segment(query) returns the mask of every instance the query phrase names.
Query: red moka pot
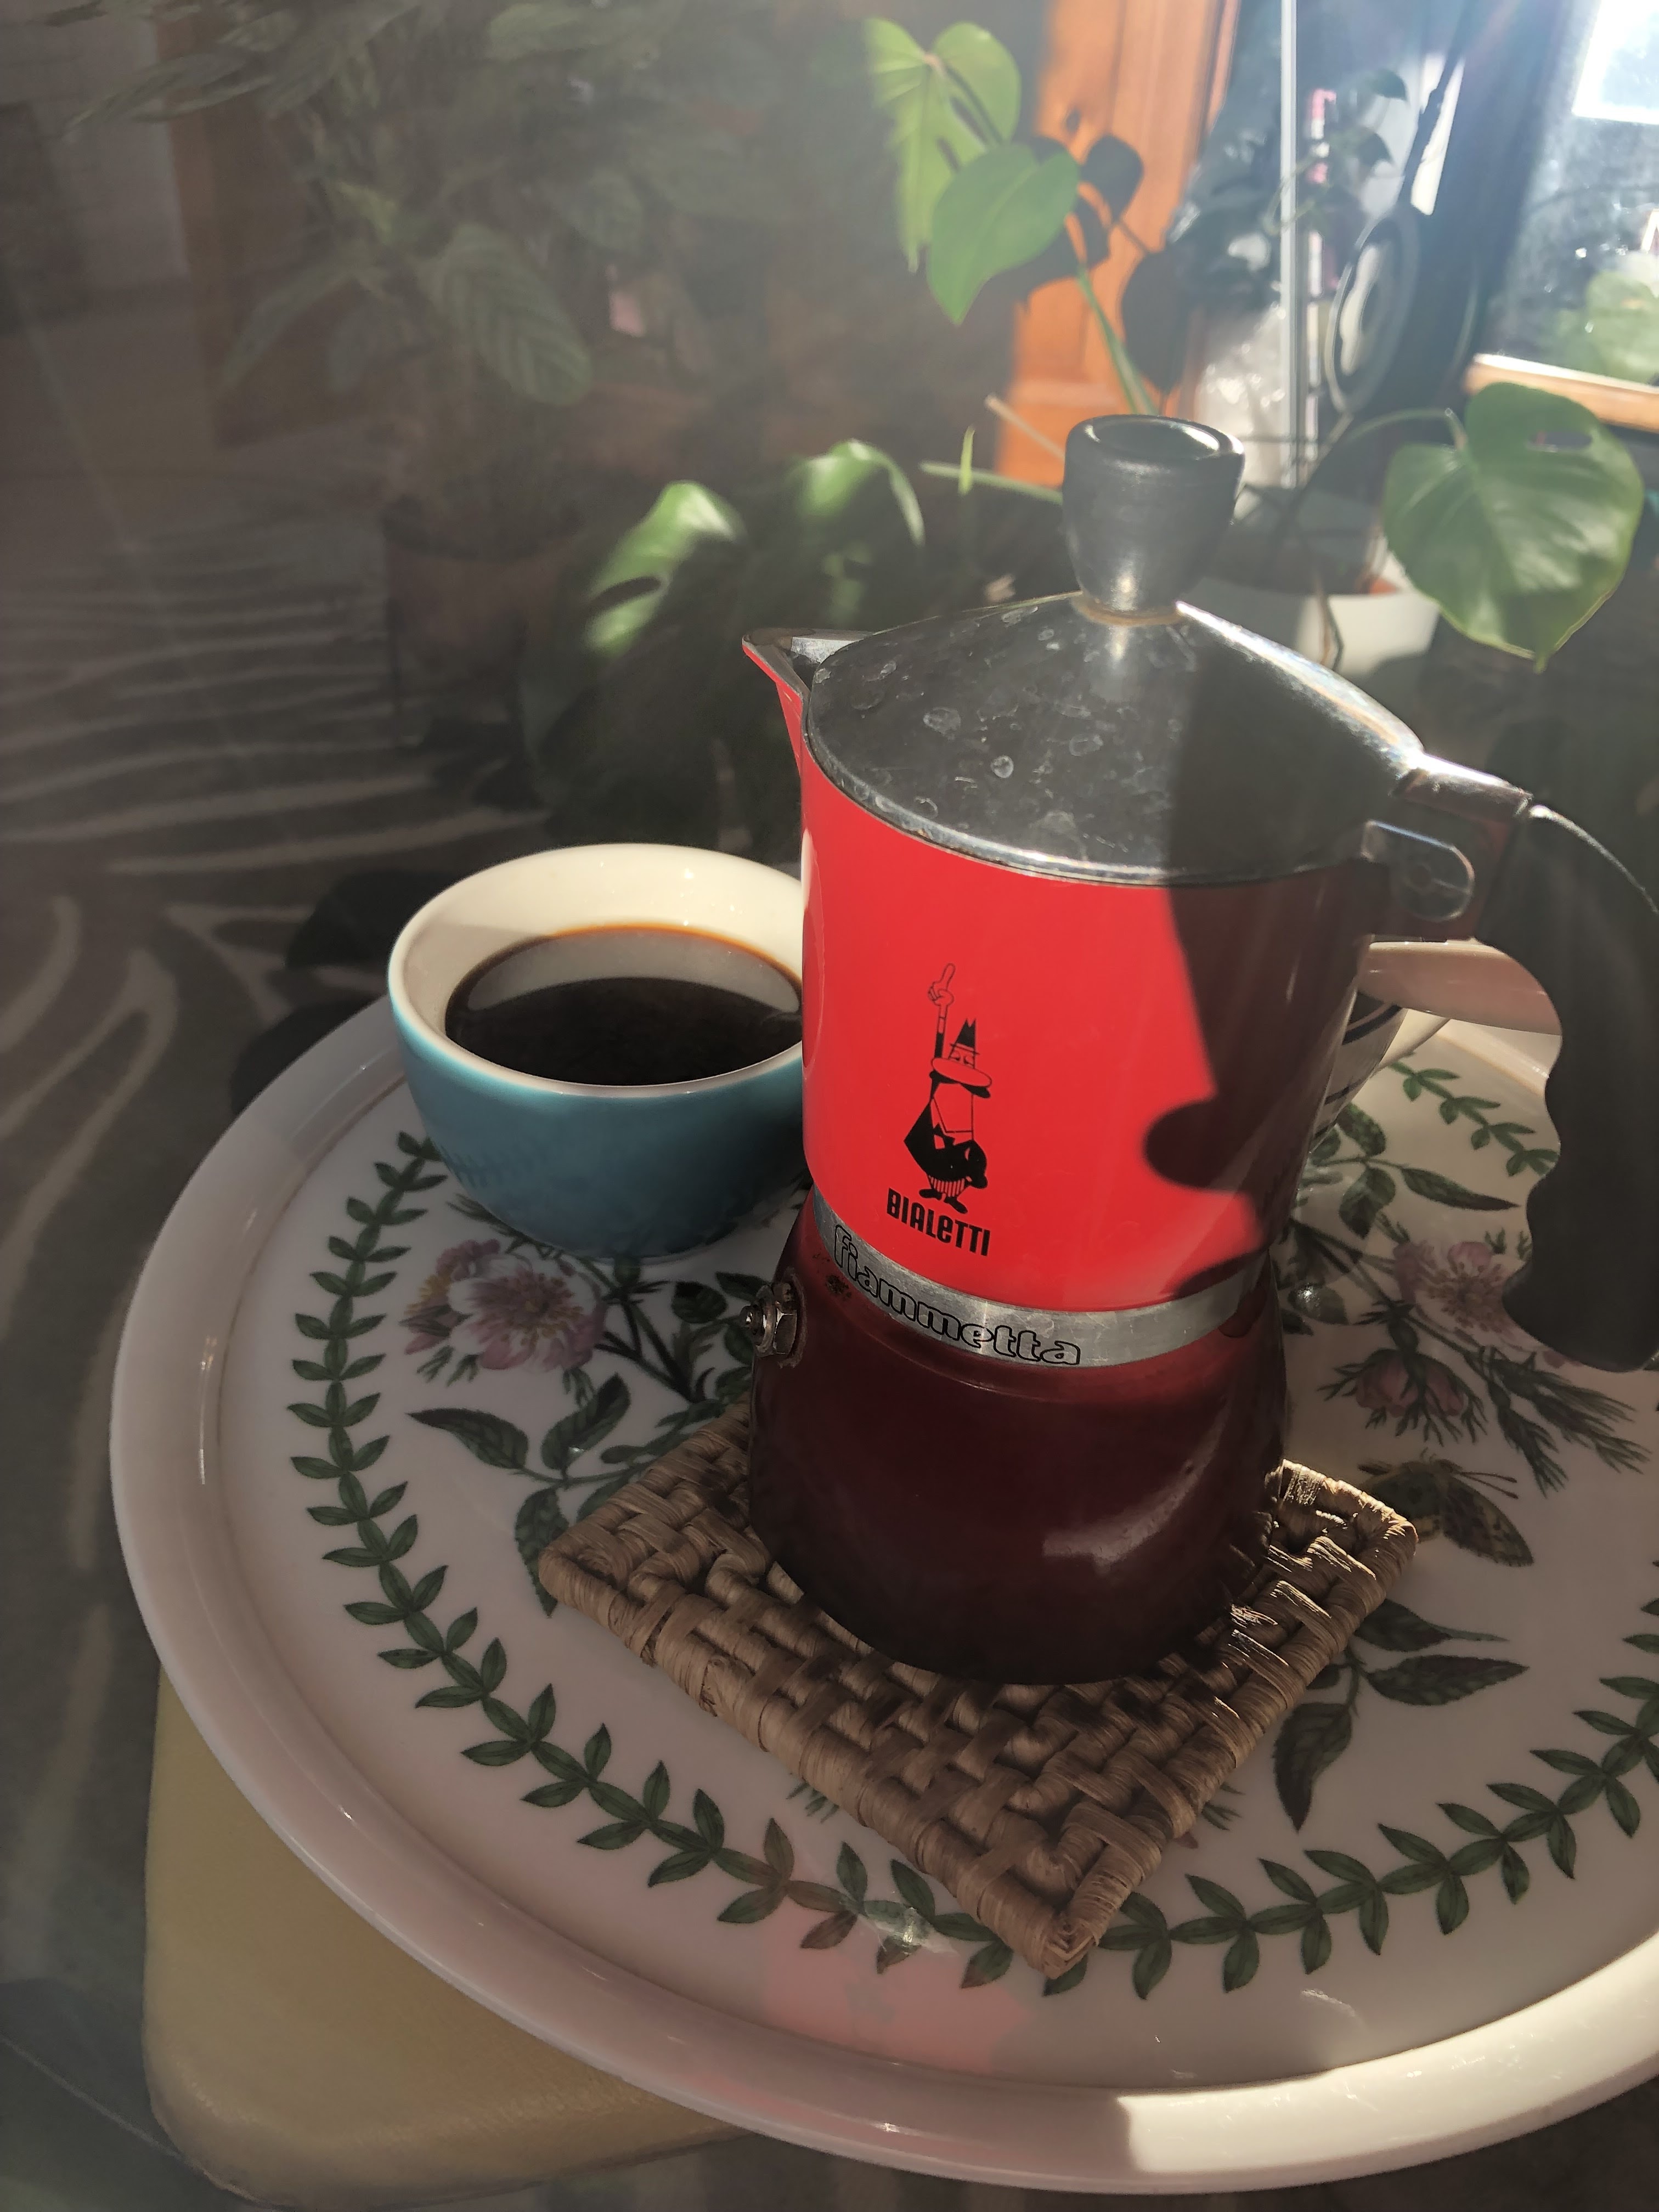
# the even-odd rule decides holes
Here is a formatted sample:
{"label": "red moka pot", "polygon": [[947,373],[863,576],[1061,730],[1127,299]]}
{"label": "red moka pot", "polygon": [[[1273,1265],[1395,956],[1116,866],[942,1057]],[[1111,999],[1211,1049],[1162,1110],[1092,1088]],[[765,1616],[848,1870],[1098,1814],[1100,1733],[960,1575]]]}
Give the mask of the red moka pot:
{"label": "red moka pot", "polygon": [[1068,441],[1064,520],[1080,591],[860,638],[760,635],[746,649],[777,681],[803,781],[805,1146],[814,1188],[757,1317],[751,1480],[755,1522],[809,1595],[890,1655],[946,1672],[1021,1680],[1094,1680],[1146,1662],[1212,1610],[1282,1451],[1283,1369],[1267,1250],[1282,1230],[1370,938],[1478,936],[1519,958],[1554,999],[1564,1042],[1548,1095],[1562,1152],[1528,1206],[1534,1256],[1510,1292],[1515,1318],[1554,1350],[1601,1367],[1637,1366],[1659,1345],[1659,915],[1615,860],[1516,788],[1427,757],[1408,731],[1349,684],[1178,601],[1228,522],[1243,459],[1236,444],[1203,428],[1154,418],[1103,418]]}

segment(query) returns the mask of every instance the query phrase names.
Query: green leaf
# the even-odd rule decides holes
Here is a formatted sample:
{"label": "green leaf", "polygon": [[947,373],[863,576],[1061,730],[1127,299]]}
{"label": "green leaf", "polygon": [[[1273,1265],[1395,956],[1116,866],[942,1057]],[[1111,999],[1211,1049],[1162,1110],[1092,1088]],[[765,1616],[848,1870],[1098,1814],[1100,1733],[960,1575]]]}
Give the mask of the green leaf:
{"label": "green leaf", "polygon": [[1468,1899],[1465,1882],[1455,1873],[1448,1875],[1440,1884],[1436,1894],[1436,1911],[1437,1922],[1442,1934],[1450,1934],[1468,1918]]}
{"label": "green leaf", "polygon": [[734,556],[747,541],[744,526],[735,509],[697,483],[682,482],[667,484],[644,518],[620,538],[586,585],[590,605],[635,584],[647,587],[589,616],[583,639],[589,650],[605,661],[617,658],[646,630],[674,579],[696,556]]}
{"label": "green leaf", "polygon": [[1347,1749],[1352,1741],[1352,1717],[1343,1705],[1305,1702],[1291,1711],[1281,1724],[1274,1744],[1273,1758],[1275,1784],[1281,1802],[1294,1826],[1300,1830],[1309,1816],[1313,1790],[1318,1777]]}
{"label": "green leaf", "polygon": [[428,1651],[405,1646],[380,1651],[377,1656],[384,1662],[399,1669],[413,1669],[428,1666],[433,1662],[434,1655]]}
{"label": "green leaf", "polygon": [[1613,270],[1603,270],[1590,276],[1582,310],[1562,309],[1556,319],[1557,355],[1568,365],[1643,385],[1659,380],[1659,294],[1642,280]]}
{"label": "green leaf", "polygon": [[1437,1706],[1455,1702],[1477,1692],[1510,1679],[1527,1670],[1520,1662],[1468,1656],[1440,1653],[1411,1658],[1393,1668],[1373,1672],[1367,1677],[1370,1686],[1396,1702],[1422,1706]]}
{"label": "green leaf", "polygon": [[1332,1954],[1333,1940],[1328,1921],[1322,1916],[1311,1921],[1303,1932],[1300,1948],[1302,1963],[1304,1972],[1310,1975],[1316,1972],[1328,1962]]}
{"label": "green leaf", "polygon": [[1628,1788],[1618,1780],[1609,1778],[1604,1783],[1605,1795],[1609,1811],[1625,1834],[1633,1835],[1640,1823],[1641,1814],[1639,1804]]}
{"label": "green leaf", "polygon": [[1223,1963],[1223,1987],[1224,1992],[1231,1993],[1248,1984],[1255,1977],[1260,1963],[1259,1941],[1252,1930],[1246,1928],[1237,1938],[1225,1954]]}
{"label": "green leaf", "polygon": [[511,388],[532,400],[551,405],[566,405],[582,397],[592,382],[592,365],[586,343],[545,277],[504,234],[474,221],[459,223],[441,253],[417,265],[417,276],[426,295],[452,331]]}
{"label": "green leaf", "polygon": [[1380,1954],[1385,1941],[1389,1924],[1389,1908],[1386,1898],[1378,1888],[1374,1890],[1359,1905],[1358,1922],[1363,1940],[1374,1954]]}
{"label": "green leaf", "polygon": [[601,163],[577,181],[552,187],[548,197],[559,216],[581,236],[606,253],[625,256],[634,253],[644,241],[646,217],[644,204],[631,178],[618,166]]}
{"label": "green leaf", "polygon": [[361,253],[356,248],[342,247],[309,264],[263,299],[244,323],[224,362],[221,373],[221,386],[228,391],[236,386],[259,359],[313,307],[355,276],[363,264]]}
{"label": "green leaf", "polygon": [[770,225],[781,220],[782,213],[775,181],[753,158],[742,142],[722,131],[694,126],[689,121],[674,129],[657,124],[649,130],[629,133],[625,143],[629,166],[675,210],[695,217]]}
{"label": "green leaf", "polygon": [[320,14],[303,33],[289,46],[261,91],[260,103],[266,114],[274,118],[289,113],[312,100],[386,28],[419,3],[421,0],[355,0],[355,4],[333,8]]}
{"label": "green leaf", "polygon": [[1506,1639],[1484,1632],[1462,1631],[1434,1624],[1398,1601],[1387,1598],[1354,1631],[1357,1638],[1385,1650],[1403,1652],[1420,1651],[1449,1640],[1499,1641]]}
{"label": "green leaf", "polygon": [[1042,1992],[1044,1996],[1063,1995],[1080,1984],[1086,1974],[1088,1960],[1086,1954],[1059,1976],[1045,1980]]}
{"label": "green leaf", "polygon": [[367,1625],[385,1626],[399,1620],[404,1617],[399,1608],[374,1601],[362,1601],[346,1605],[344,1608],[349,1615]]}
{"label": "green leaf", "polygon": [[742,1925],[752,1924],[770,1916],[783,1901],[784,1893],[781,1887],[764,1887],[741,1893],[723,1909],[717,1917],[720,1923]]}
{"label": "green leaf", "polygon": [[597,1850],[613,1850],[627,1848],[638,1840],[645,1832],[641,1824],[636,1821],[619,1821],[603,1826],[579,1838],[580,1844]]}
{"label": "green leaf", "polygon": [[556,1474],[566,1473],[574,1459],[610,1434],[629,1410],[630,1398],[628,1385],[619,1375],[608,1376],[597,1390],[574,1411],[548,1430],[539,1449],[544,1465]]}
{"label": "green leaf", "polygon": [[1479,641],[1531,658],[1540,668],[1611,592],[1625,572],[1644,497],[1641,478],[1622,443],[1587,410],[1556,394],[1498,383],[1477,392],[1468,403],[1463,441],[1449,448],[1408,443],[1393,455],[1385,483],[1382,511],[1389,544],[1416,586],[1435,600],[1452,624]]}
{"label": "green leaf", "polygon": [[895,1858],[890,1863],[891,1876],[899,1896],[908,1909],[931,1925],[937,1915],[936,1902],[929,1883],[903,1861]]}
{"label": "green leaf", "polygon": [[1530,1870],[1524,1860],[1511,1846],[1505,1845],[1501,1863],[1503,1883],[1511,1903],[1518,1903],[1530,1885]]}
{"label": "green leaf", "polygon": [[692,1281],[681,1281],[675,1284],[672,1298],[672,1310],[676,1319],[697,1326],[707,1325],[720,1320],[724,1314],[726,1301],[723,1293],[714,1286]]}
{"label": "green leaf", "polygon": [[800,1948],[817,1950],[836,1948],[858,1926],[858,1916],[853,1912],[842,1911],[825,1917],[814,1923],[800,1939]]}
{"label": "green leaf", "polygon": [[836,1878],[843,1892],[858,1905],[861,1905],[867,1893],[867,1873],[861,1858],[849,1844],[843,1844],[838,1855],[836,1867]]}
{"label": "green leaf", "polygon": [[1344,1107],[1338,1118],[1338,1128],[1348,1136],[1368,1158],[1382,1154],[1387,1150],[1387,1134],[1376,1120],[1352,1103]]}
{"label": "green leaf", "polygon": [[1557,1816],[1546,1832],[1547,1844],[1553,1860],[1561,1872],[1570,1878],[1573,1877],[1576,1863],[1576,1835],[1566,1819]]}
{"label": "green leaf", "polygon": [[1013,1954],[1006,1944],[1000,1941],[993,1941],[975,1952],[966,1962],[960,1985],[964,1990],[983,1986],[1000,1979],[1006,1974],[1013,1961]]}
{"label": "green leaf", "polygon": [[1061,149],[1040,160],[1028,145],[1009,143],[993,148],[960,170],[941,193],[933,210],[927,270],[929,287],[951,321],[960,324],[985,282],[1004,270],[1018,266],[1043,251],[1057,237],[1076,198],[1079,173],[1075,160]]}
{"label": "green leaf", "polygon": [[1212,1881],[1200,1876],[1188,1876],[1189,1886],[1200,1900],[1212,1913],[1239,1922],[1243,1921],[1245,1912],[1242,1902],[1234,1893]]}
{"label": "green leaf", "polygon": [[660,1886],[688,1879],[704,1870],[710,1861],[706,1850],[687,1849],[672,1854],[653,1869],[647,1878],[647,1887]]}
{"label": "green leaf", "polygon": [[1264,1859],[1261,1863],[1271,1882],[1283,1893],[1310,1905],[1315,1902],[1315,1893],[1311,1887],[1299,1873],[1280,1863]]}
{"label": "green leaf", "polygon": [[413,1413],[410,1418],[425,1425],[453,1436],[485,1466],[521,1473],[526,1470],[528,1440],[523,1431],[495,1415],[471,1408],[446,1407]]}
{"label": "green leaf", "polygon": [[[889,123],[889,149],[896,163],[895,216],[899,246],[913,272],[920,264],[921,249],[929,242],[936,204],[954,177],[999,137],[1006,138],[1018,116],[1020,87],[1018,68],[997,40],[978,27],[959,23],[942,36],[939,53],[931,56],[898,24],[872,16],[861,24],[864,66],[872,101]],[[969,108],[984,118],[978,127],[968,119]]]}
{"label": "green leaf", "polygon": [[494,1740],[465,1748],[463,1755],[478,1765],[488,1766],[501,1766],[514,1763],[524,1756],[527,1748],[524,1743],[509,1740]]}
{"label": "green leaf", "polygon": [[161,121],[241,96],[260,81],[256,66],[246,52],[211,47],[162,60],[125,80],[71,118],[64,134],[72,138],[88,125],[122,119]]}
{"label": "green leaf", "polygon": [[1361,1242],[1369,1237],[1378,1214],[1394,1201],[1397,1190],[1392,1176],[1385,1170],[1369,1164],[1345,1192],[1338,1208],[1340,1219]]}
{"label": "green leaf", "polygon": [[551,1809],[562,1808],[573,1802],[582,1792],[582,1784],[579,1778],[574,1780],[568,1779],[538,1786],[536,1790],[526,1794],[521,1802],[541,1809]]}
{"label": "green leaf", "polygon": [[1468,1210],[1512,1210],[1515,1202],[1473,1190],[1441,1174],[1419,1168],[1402,1166],[1396,1170],[1406,1185],[1416,1195],[1448,1206]]}
{"label": "green leaf", "polygon": [[563,1533],[568,1526],[557,1492],[550,1486],[538,1486],[520,1504],[514,1523],[514,1542],[544,1613],[552,1613],[558,1602],[543,1586],[538,1571],[539,1558],[545,1547]]}
{"label": "green leaf", "polygon": [[491,61],[510,64],[542,53],[578,52],[621,41],[671,19],[664,9],[631,6],[620,0],[607,7],[594,6],[590,0],[520,0],[495,16],[489,28],[486,50]]}
{"label": "green leaf", "polygon": [[1137,1953],[1132,1972],[1132,1985],[1137,1996],[1145,2001],[1167,1973],[1172,1960],[1172,1948],[1168,1937],[1153,1939]]}

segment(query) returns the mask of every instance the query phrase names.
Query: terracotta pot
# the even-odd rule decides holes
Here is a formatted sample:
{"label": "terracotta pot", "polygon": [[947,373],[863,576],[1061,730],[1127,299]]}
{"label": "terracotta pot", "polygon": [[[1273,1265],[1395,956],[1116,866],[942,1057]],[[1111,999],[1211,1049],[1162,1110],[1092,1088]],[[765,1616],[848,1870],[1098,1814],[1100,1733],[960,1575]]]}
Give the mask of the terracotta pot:
{"label": "terracotta pot", "polygon": [[530,628],[567,581],[577,550],[574,534],[563,534],[532,552],[514,559],[433,549],[422,543],[405,519],[391,510],[382,519],[388,615],[400,661],[416,680],[440,686],[507,677],[515,665]]}

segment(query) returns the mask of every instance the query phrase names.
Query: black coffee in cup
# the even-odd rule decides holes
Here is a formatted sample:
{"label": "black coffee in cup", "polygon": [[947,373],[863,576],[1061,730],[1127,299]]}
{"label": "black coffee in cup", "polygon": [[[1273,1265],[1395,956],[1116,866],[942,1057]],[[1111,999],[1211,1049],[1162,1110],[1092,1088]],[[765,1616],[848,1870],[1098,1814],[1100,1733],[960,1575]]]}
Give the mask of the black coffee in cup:
{"label": "black coffee in cup", "polygon": [[763,1061],[801,1042],[801,989],[796,976],[750,947],[695,929],[627,926],[595,927],[526,940],[497,953],[472,970],[454,991],[446,1009],[445,1034],[463,1049],[515,1072],[558,1081],[611,1087],[678,1084],[727,1073]]}

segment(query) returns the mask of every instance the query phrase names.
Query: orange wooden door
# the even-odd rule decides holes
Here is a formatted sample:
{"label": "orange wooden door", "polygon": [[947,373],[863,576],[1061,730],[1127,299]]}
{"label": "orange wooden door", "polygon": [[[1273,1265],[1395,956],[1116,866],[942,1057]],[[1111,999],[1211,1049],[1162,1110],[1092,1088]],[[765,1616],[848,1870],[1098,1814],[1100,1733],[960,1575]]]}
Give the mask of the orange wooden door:
{"label": "orange wooden door", "polygon": [[[1034,128],[1081,155],[1107,131],[1134,148],[1144,162],[1144,178],[1125,218],[1138,246],[1121,229],[1114,234],[1112,256],[1093,273],[1097,293],[1109,317],[1119,328],[1121,295],[1142,249],[1156,250],[1177,204],[1224,86],[1237,0],[1051,0],[1047,52],[1033,117]],[[1075,283],[1067,280],[1042,288],[1017,313],[1008,405],[1056,445],[1075,422],[1097,414],[1127,411],[1127,405],[1103,341]],[[1061,465],[1055,455],[1005,422],[999,441],[996,468],[1030,481],[1058,483]]]}

